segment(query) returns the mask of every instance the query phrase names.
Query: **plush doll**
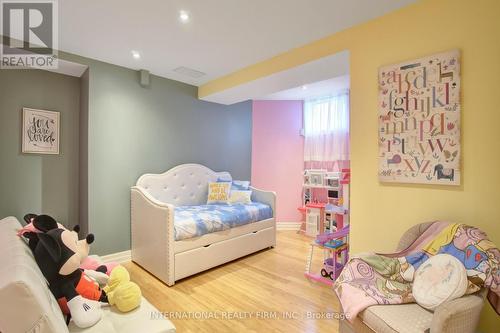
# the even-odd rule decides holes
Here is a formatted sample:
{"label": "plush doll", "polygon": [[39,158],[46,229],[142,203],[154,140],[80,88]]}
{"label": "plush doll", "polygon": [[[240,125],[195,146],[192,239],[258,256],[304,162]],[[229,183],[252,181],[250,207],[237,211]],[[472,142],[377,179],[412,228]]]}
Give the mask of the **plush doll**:
{"label": "plush doll", "polygon": [[24,219],[30,223],[19,232],[28,239],[29,245],[33,252],[37,263],[48,282],[51,291],[57,299],[62,311],[67,315],[68,321],[71,317],[75,324],[81,328],[90,327],[99,321],[101,317],[100,302],[115,305],[121,311],[129,311],[137,307],[141,300],[141,293],[139,287],[129,280],[128,272],[121,265],[114,268],[109,279],[110,284],[105,287],[106,291],[100,288],[99,284],[92,277],[105,277],[108,283],[108,277],[103,273],[95,271],[84,271],[79,268],[83,259],[88,256],[89,244],[93,242],[94,237],[91,233],[84,240],[78,240],[77,231],[69,231],[48,215],[31,215]]}
{"label": "plush doll", "polygon": [[139,306],[141,299],[141,291],[137,284],[130,281],[130,277],[128,271],[122,266],[118,264],[111,272],[107,286],[102,289],[107,294],[109,305],[115,305],[118,310],[122,312],[128,312]]}
{"label": "plush doll", "polygon": [[[64,229],[67,230],[63,225],[58,223],[51,217],[47,215],[38,215],[30,213],[24,216],[24,220],[27,224],[23,228],[18,231],[17,235],[22,236],[28,240],[28,244],[33,253],[35,250],[38,243],[38,234],[56,228]],[[92,260],[88,255],[84,258],[80,266],[86,273],[99,282],[100,285],[106,285],[108,278],[102,274],[106,274],[109,276],[111,271],[117,264],[113,263],[105,265],[103,264],[98,264],[98,260]],[[93,243],[94,236],[90,234],[83,240],[78,241],[85,247],[85,241],[89,244]],[[79,225],[77,225],[72,230],[79,234],[80,229]]]}
{"label": "plush doll", "polygon": [[[54,295],[64,313],[74,321],[75,325],[82,328],[90,327],[99,321],[101,317],[100,305],[98,301],[107,302],[107,296],[102,291],[94,280],[86,276],[79,267],[82,260],[88,255],[89,245],[94,239],[93,235],[88,235],[85,240],[79,242],[77,232],[58,227],[51,222],[52,229],[48,229],[49,225],[44,224],[42,228],[43,232],[36,233],[37,240],[31,235],[28,239],[31,248],[32,242],[36,243],[34,251],[35,260],[49,284],[49,288]],[[37,216],[33,223],[39,230],[40,222]],[[51,219],[43,217],[44,222]]]}
{"label": "plush doll", "polygon": [[107,263],[102,263],[97,256],[88,256],[88,257],[84,259],[80,266],[80,268],[81,268],[85,270],[91,270],[101,272],[109,276],[114,268],[119,264],[115,262]]}
{"label": "plush doll", "polygon": [[[17,235],[25,237],[28,241],[28,244],[33,253],[34,253],[36,246],[38,242],[38,238],[37,234],[56,228],[60,228],[65,229],[65,227],[54,220],[51,216],[45,215],[38,215],[30,213],[24,216],[24,221],[28,224],[18,231]],[[78,225],[74,227],[74,231],[78,233],[80,229]]]}

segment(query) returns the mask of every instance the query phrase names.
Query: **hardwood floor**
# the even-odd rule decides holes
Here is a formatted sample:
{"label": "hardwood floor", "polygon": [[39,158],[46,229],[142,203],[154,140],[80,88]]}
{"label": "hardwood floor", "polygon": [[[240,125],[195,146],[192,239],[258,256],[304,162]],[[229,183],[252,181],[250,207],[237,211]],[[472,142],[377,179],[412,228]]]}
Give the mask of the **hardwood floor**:
{"label": "hardwood floor", "polygon": [[[278,231],[276,248],[262,251],[177,282],[173,287],[168,287],[137,265],[131,262],[125,264],[131,275],[132,280],[139,284],[145,297],[162,312],[168,316],[175,325],[179,333],[188,332],[338,332],[338,319],[333,319],[339,309],[338,300],[331,287],[307,280],[304,276],[305,263],[311,239],[292,231]],[[322,253],[315,256],[315,267],[321,268]],[[315,320],[308,313],[323,317]]]}

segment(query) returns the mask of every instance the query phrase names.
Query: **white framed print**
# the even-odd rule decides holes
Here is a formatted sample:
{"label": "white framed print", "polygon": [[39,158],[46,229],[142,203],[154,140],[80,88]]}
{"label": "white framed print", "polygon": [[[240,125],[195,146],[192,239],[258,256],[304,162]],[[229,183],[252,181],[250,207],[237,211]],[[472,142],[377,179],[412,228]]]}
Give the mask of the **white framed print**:
{"label": "white framed print", "polygon": [[60,113],[55,111],[40,110],[28,108],[23,108],[22,127],[22,153],[49,154],[59,154],[60,138]]}
{"label": "white framed print", "polygon": [[460,50],[452,50],[446,52],[380,68],[379,73],[379,101],[378,110],[379,120],[378,124],[379,138],[379,180],[383,182],[452,185],[460,185],[461,167],[461,141],[460,132],[461,122],[460,81]]}

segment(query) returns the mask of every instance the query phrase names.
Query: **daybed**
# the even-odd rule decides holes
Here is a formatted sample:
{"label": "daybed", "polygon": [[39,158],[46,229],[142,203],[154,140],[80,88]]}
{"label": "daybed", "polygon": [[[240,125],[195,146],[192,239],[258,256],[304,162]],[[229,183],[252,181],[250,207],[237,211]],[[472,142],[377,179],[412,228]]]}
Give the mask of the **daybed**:
{"label": "daybed", "polygon": [[[215,207],[207,207],[208,183],[219,180],[230,181],[232,176],[227,172],[215,172],[204,166],[197,164],[184,164],[173,168],[162,174],[145,174],[139,178],[136,185],[131,188],[131,243],[132,260],[154,275],[169,286],[174,285],[175,281],[263,249],[276,246],[275,206],[275,193],[252,188],[252,204],[242,207],[223,205]],[[211,218],[211,214],[220,214],[221,212],[239,215],[232,218],[221,226],[213,221],[199,221]],[[181,216],[196,211],[200,212],[186,221],[181,221]],[[208,227],[196,227],[196,223],[188,224],[194,222],[207,222]],[[194,231],[186,237],[186,229]],[[247,219],[241,219],[243,214]]]}

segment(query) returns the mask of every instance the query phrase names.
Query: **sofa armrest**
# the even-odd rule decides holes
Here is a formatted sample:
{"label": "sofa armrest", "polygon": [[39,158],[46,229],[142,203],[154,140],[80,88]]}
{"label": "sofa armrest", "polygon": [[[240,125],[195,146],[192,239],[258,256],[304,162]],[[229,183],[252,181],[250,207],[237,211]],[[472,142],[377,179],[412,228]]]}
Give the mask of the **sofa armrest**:
{"label": "sofa armrest", "polygon": [[480,313],[484,303],[484,299],[481,293],[477,293],[475,294],[467,295],[462,297],[445,303],[437,307],[434,313],[431,325],[431,332],[434,333],[440,332],[445,333],[458,332],[462,333],[475,332],[480,317]]}
{"label": "sofa armrest", "polygon": [[168,285],[174,285],[174,206],[160,201],[151,196],[149,193],[139,186],[135,186],[131,188],[131,250],[132,260],[150,272]]}

